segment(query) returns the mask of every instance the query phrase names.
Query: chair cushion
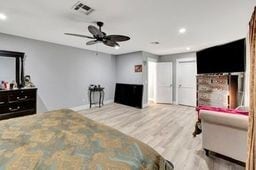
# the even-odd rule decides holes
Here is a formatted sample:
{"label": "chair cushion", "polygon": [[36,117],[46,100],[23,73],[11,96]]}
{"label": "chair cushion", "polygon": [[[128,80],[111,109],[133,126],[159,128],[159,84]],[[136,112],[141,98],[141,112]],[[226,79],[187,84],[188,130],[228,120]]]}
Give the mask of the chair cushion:
{"label": "chair cushion", "polygon": [[249,112],[248,111],[244,111],[239,109],[233,109],[223,108],[208,106],[200,106],[196,107],[197,112],[198,111],[203,110],[208,110],[218,112],[225,113],[234,114],[238,114],[248,116],[249,114]]}
{"label": "chair cushion", "polygon": [[207,110],[200,110],[200,114],[199,115],[203,122],[205,121],[208,122],[221,125],[228,126],[235,128],[246,130],[248,129],[248,116],[247,116],[240,114],[227,114],[224,112],[215,111]]}

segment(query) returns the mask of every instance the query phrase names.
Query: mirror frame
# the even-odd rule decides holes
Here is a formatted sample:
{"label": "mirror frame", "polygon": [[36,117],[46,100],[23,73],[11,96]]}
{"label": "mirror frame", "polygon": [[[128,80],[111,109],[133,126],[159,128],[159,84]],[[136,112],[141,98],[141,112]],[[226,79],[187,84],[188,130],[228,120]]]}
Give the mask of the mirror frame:
{"label": "mirror frame", "polygon": [[15,70],[16,74],[16,81],[18,88],[20,88],[24,86],[24,59],[25,53],[21,52],[17,52],[11,51],[0,50],[0,56],[3,57],[11,57],[16,59],[15,67],[16,71]]}

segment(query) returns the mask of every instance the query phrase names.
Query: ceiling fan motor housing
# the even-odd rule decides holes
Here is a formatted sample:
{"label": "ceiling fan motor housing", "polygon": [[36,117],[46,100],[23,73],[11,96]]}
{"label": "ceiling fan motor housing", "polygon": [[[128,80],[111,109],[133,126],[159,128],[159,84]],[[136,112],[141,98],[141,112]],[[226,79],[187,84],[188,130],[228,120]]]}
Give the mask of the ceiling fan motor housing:
{"label": "ceiling fan motor housing", "polygon": [[89,24],[88,29],[90,33],[91,33],[93,37],[88,36],[84,35],[68,33],[66,33],[64,34],[75,36],[87,38],[92,39],[94,40],[89,41],[85,44],[90,45],[91,45],[95,44],[99,42],[101,42],[106,45],[112,47],[118,48],[121,46],[116,42],[121,42],[130,40],[130,37],[122,35],[107,35],[104,31],[103,33],[101,29],[104,24],[103,22],[98,22],[96,23],[99,28],[94,27],[96,26],[90,25]]}
{"label": "ceiling fan motor housing", "polygon": [[101,27],[105,24],[102,22],[97,22],[97,24],[100,28]]}

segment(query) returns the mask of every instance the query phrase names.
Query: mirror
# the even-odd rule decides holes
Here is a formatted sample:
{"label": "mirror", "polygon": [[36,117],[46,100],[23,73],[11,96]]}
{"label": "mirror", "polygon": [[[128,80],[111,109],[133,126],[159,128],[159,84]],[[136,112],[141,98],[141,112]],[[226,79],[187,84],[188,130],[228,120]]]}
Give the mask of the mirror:
{"label": "mirror", "polygon": [[11,83],[12,81],[16,81],[16,59],[13,57],[8,57],[0,56],[0,82],[4,81],[7,82]]}
{"label": "mirror", "polygon": [[24,83],[24,56],[25,54],[20,52],[6,51],[0,50],[0,81],[6,81],[9,83],[10,83],[14,80],[15,80],[19,88],[23,87]]}

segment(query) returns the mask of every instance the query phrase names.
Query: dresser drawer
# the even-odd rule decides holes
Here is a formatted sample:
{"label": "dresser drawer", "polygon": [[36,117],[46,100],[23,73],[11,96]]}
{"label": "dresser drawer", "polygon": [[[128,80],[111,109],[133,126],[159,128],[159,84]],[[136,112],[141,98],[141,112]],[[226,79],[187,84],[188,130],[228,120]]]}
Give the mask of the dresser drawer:
{"label": "dresser drawer", "polygon": [[35,110],[25,110],[27,111],[13,112],[4,114],[0,114],[0,120],[9,119],[18,117],[31,115],[35,114]]}
{"label": "dresser drawer", "polygon": [[36,105],[37,97],[36,99],[37,93],[37,89],[35,88],[32,88],[28,89],[21,89],[5,90],[1,91],[0,89],[0,120],[13,118],[23,116],[34,114],[36,114],[36,109],[37,111]]}
{"label": "dresser drawer", "polygon": [[7,94],[3,94],[1,95],[0,96],[0,106],[4,105],[8,103],[8,95]]}
{"label": "dresser drawer", "polygon": [[35,103],[33,102],[22,102],[24,103],[19,103],[9,104],[8,106],[4,106],[0,107],[0,115],[3,114],[17,112],[28,110],[33,110],[35,107]]}
{"label": "dresser drawer", "polygon": [[8,99],[9,103],[19,102],[24,101],[36,100],[36,92],[31,90],[19,90],[21,91],[16,91],[11,93],[8,95]]}

